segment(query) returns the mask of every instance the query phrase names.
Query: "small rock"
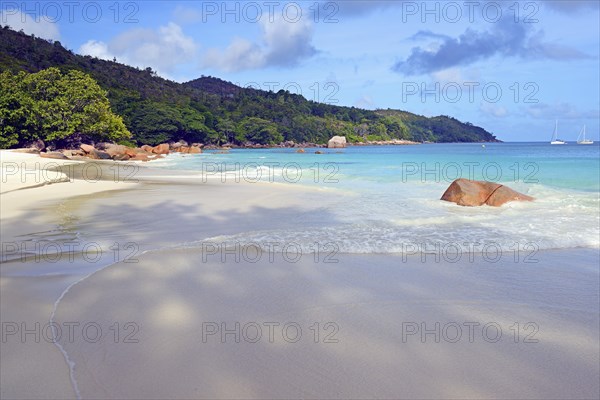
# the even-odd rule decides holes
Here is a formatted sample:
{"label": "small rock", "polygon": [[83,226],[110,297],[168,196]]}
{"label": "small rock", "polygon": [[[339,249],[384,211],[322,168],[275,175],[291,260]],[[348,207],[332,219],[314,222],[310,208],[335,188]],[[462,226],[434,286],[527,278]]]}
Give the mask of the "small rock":
{"label": "small rock", "polygon": [[146,162],[150,160],[149,156],[145,154],[140,153],[138,154],[137,154],[133,157],[130,158],[130,160],[137,161],[142,161]]}
{"label": "small rock", "polygon": [[118,161],[127,161],[131,158],[129,155],[125,154],[118,154],[114,156],[113,155],[113,160]]}
{"label": "small rock", "polygon": [[304,149],[300,149],[295,152],[297,153],[305,153],[305,150]]}
{"label": "small rock", "polygon": [[80,146],[81,150],[82,150],[87,154],[88,154],[95,150],[94,146],[93,146],[86,144],[81,144]]}
{"label": "small rock", "polygon": [[125,154],[129,156],[131,158],[136,156],[136,155],[142,150],[138,148],[134,149],[130,148],[126,148],[125,150]]}
{"label": "small rock", "polygon": [[174,143],[170,143],[170,150],[175,151],[176,151],[182,147],[188,147],[188,143],[186,141],[182,140],[179,141]]}

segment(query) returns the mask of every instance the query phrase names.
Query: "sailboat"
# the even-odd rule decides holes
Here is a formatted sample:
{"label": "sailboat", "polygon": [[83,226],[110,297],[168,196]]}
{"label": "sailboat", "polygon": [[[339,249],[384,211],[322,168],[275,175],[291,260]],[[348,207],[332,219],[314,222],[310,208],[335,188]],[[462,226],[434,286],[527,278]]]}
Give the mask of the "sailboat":
{"label": "sailboat", "polygon": [[586,139],[586,126],[584,125],[581,132],[580,133],[577,140],[577,144],[581,144],[588,145],[595,143],[593,141]]}
{"label": "sailboat", "polygon": [[566,142],[562,140],[557,138],[558,130],[558,121],[556,120],[554,133],[553,134],[550,144],[553,145],[562,145],[566,144]]}

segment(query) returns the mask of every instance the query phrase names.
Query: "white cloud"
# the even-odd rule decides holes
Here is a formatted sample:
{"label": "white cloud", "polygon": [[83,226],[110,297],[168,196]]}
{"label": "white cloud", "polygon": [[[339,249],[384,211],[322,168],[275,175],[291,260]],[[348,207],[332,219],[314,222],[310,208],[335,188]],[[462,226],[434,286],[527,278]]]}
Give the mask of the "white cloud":
{"label": "white cloud", "polygon": [[148,29],[134,29],[123,33],[115,37],[108,43],[92,40],[85,43],[79,48],[79,53],[109,60],[114,57],[120,62],[143,68],[151,67],[162,75],[167,75],[175,69],[179,64],[191,61],[197,53],[198,46],[192,37],[186,36],[179,25],[172,22],[156,30]]}
{"label": "white cloud", "polygon": [[234,38],[225,50],[213,49],[208,50],[203,57],[202,63],[203,67],[215,68],[229,72],[273,66],[286,67],[293,67],[306,58],[313,56],[318,51],[312,46],[313,28],[309,21],[300,21],[295,23],[287,22],[281,18],[271,22],[267,16],[260,21],[262,31],[262,39],[260,44],[254,43],[242,38]]}
{"label": "white cloud", "polygon": [[51,18],[42,15],[36,17],[19,11],[15,9],[8,9],[0,12],[0,25],[7,26],[17,31],[22,30],[28,34],[32,34],[38,37],[49,40],[60,40],[60,34],[58,26]]}
{"label": "white cloud", "polygon": [[88,55],[102,59],[111,59],[113,57],[108,49],[108,46],[103,42],[93,40],[89,40],[89,41],[83,44],[79,49],[79,53],[86,55]]}
{"label": "white cloud", "polygon": [[223,51],[215,49],[209,49],[203,57],[203,65],[207,67],[211,67],[227,71],[235,71],[260,68],[266,64],[266,59],[264,51],[258,46],[243,38],[234,38],[229,46]]}

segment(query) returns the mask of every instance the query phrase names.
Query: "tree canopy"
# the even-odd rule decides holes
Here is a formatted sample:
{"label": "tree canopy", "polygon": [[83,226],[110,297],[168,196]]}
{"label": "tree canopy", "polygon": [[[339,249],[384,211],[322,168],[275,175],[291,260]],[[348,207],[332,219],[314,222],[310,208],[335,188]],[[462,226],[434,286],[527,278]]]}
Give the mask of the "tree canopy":
{"label": "tree canopy", "polygon": [[88,75],[80,71],[73,70],[63,74],[58,68],[49,68],[36,73],[20,72],[16,75],[6,70],[0,74],[0,147],[8,147],[40,139],[48,143],[60,143],[68,140],[75,135],[86,137],[93,141],[117,141],[130,138],[131,134],[127,129],[121,117],[113,114],[106,92]]}

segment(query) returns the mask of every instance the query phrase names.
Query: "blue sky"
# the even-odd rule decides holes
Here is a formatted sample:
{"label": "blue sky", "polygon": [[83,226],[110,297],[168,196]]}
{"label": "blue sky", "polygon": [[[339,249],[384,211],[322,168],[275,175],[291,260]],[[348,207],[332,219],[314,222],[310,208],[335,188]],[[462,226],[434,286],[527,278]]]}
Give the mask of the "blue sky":
{"label": "blue sky", "polygon": [[482,126],[506,141],[547,141],[551,136],[555,119],[559,120],[560,137],[573,142],[582,125],[587,124],[588,137],[598,141],[600,105],[600,18],[598,1],[417,1],[313,1],[273,1],[105,1],[54,1],[40,2],[0,1],[0,23],[49,39],[56,40],[74,51],[141,67],[151,67],[164,77],[183,82],[205,75],[215,76],[242,85],[278,90],[284,88],[314,100],[348,106],[401,109],[429,116],[447,115]]}

